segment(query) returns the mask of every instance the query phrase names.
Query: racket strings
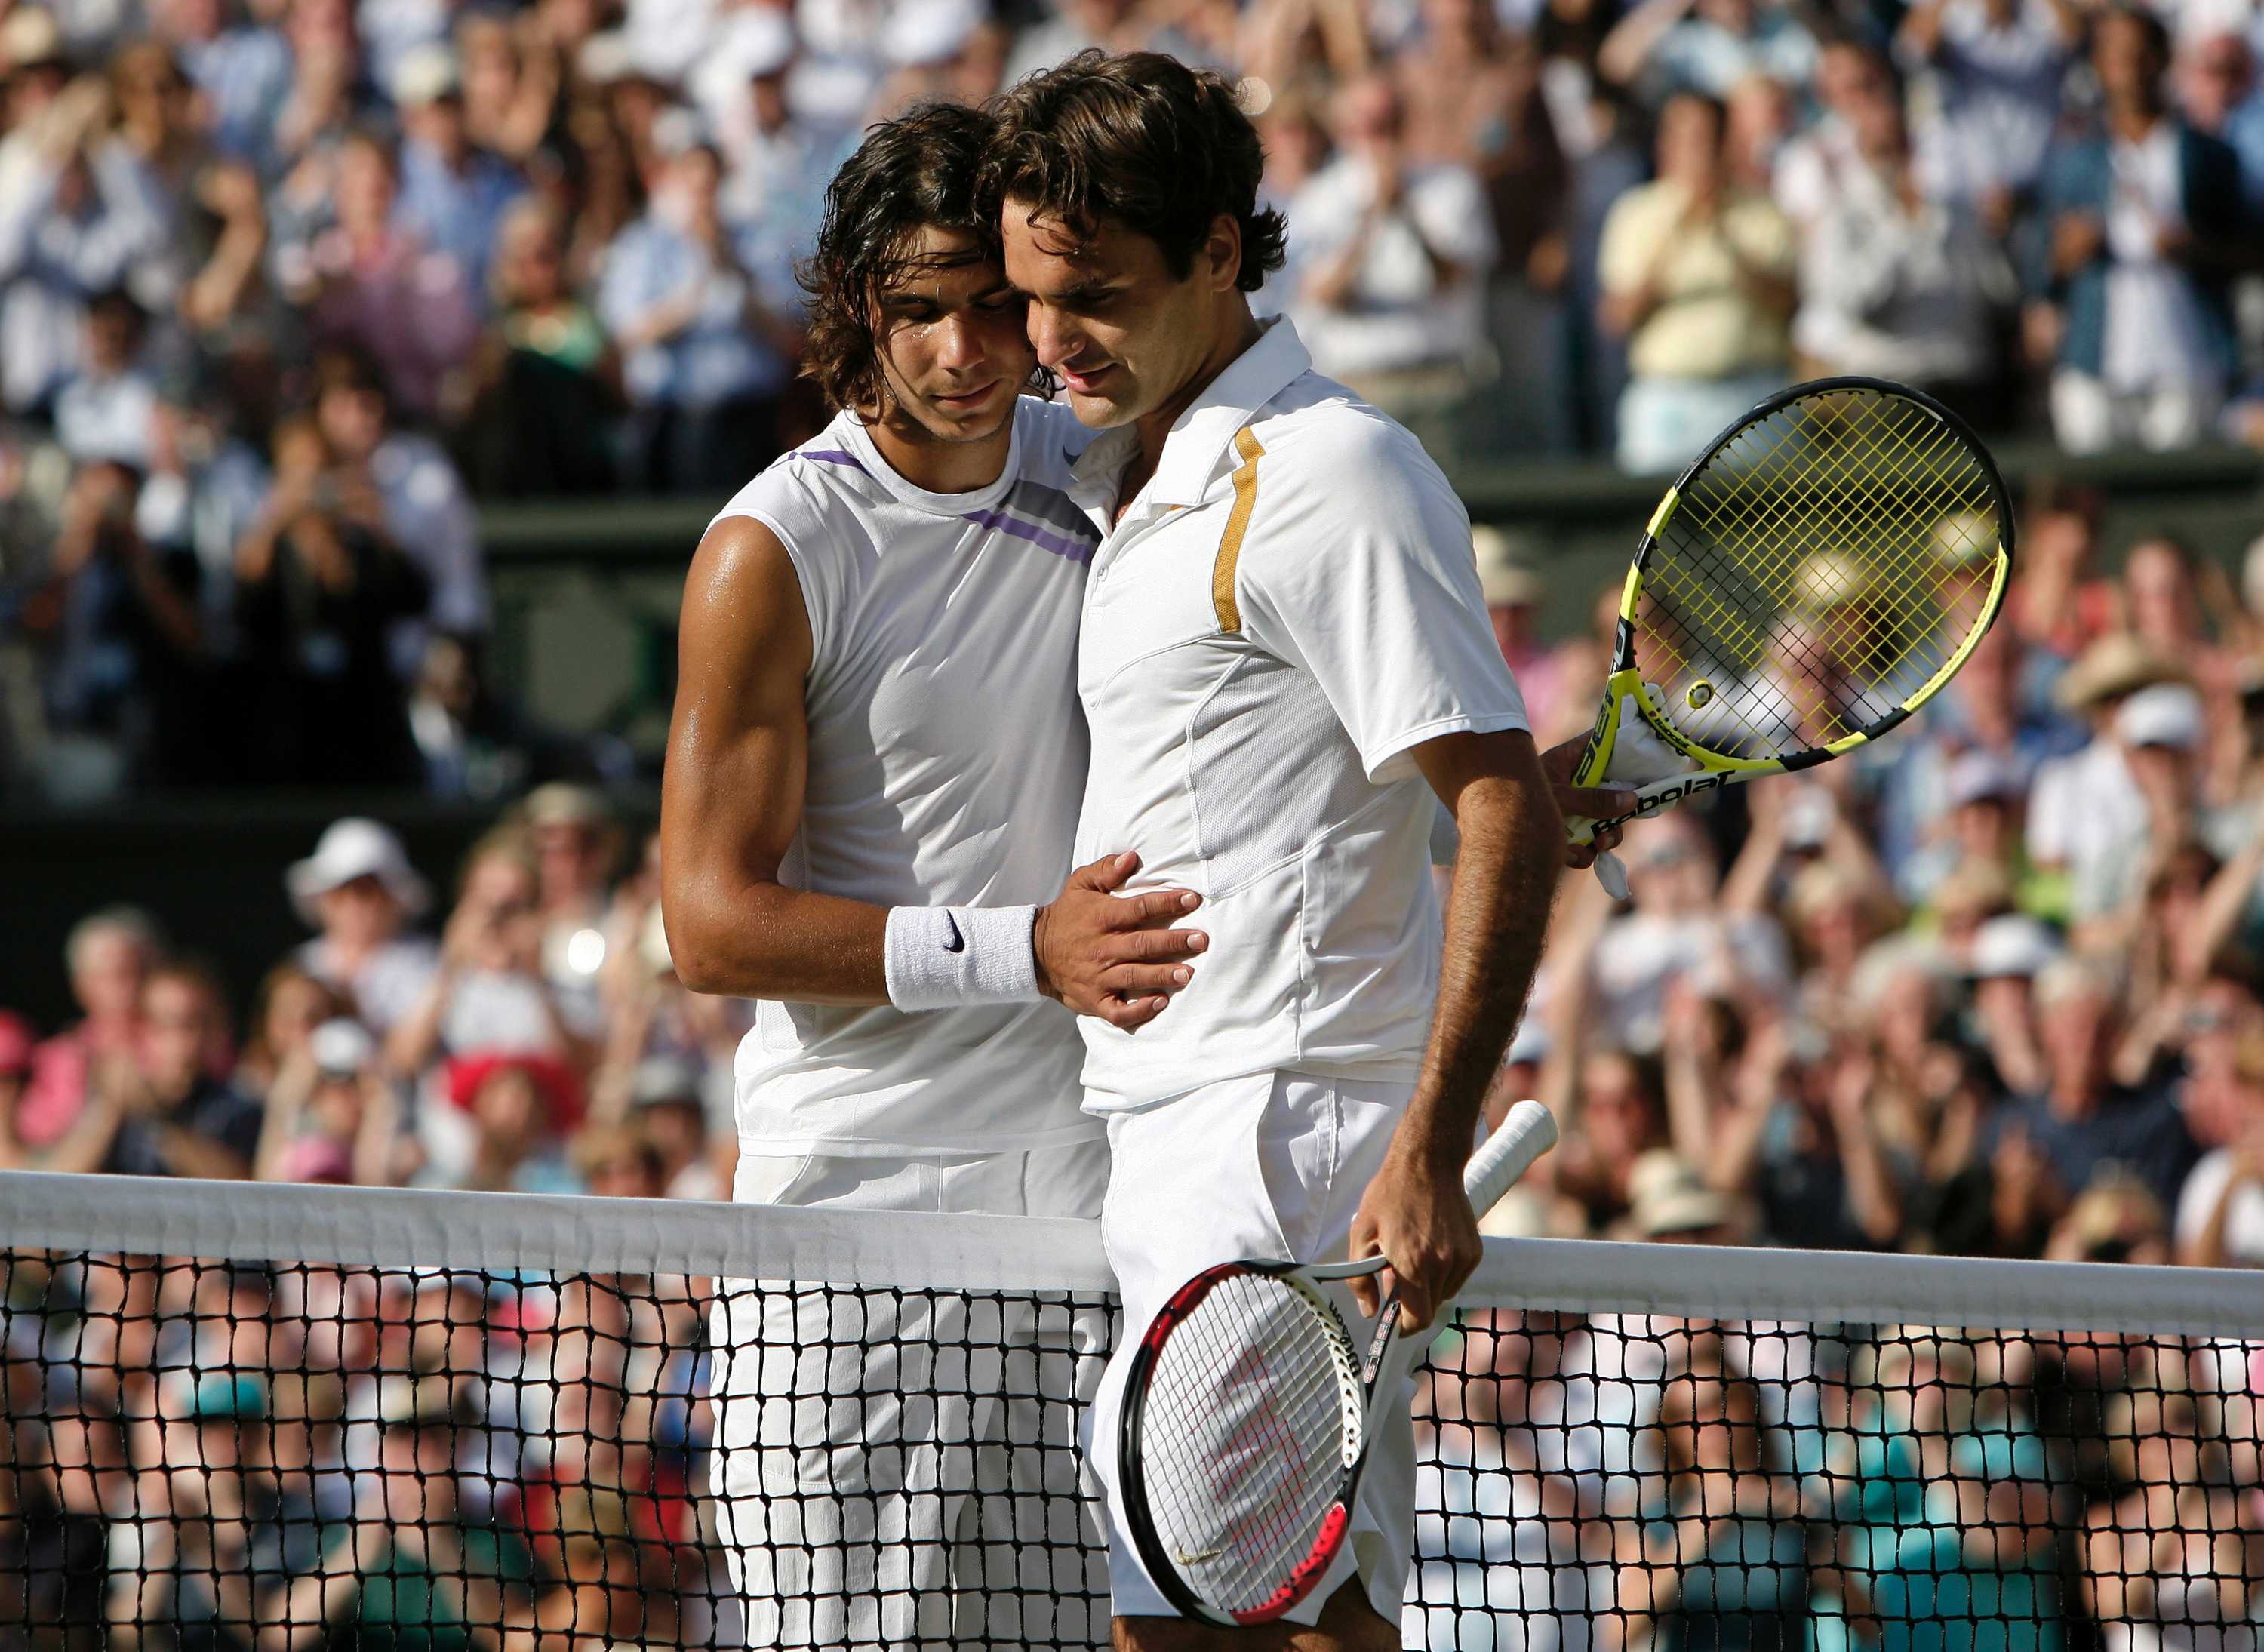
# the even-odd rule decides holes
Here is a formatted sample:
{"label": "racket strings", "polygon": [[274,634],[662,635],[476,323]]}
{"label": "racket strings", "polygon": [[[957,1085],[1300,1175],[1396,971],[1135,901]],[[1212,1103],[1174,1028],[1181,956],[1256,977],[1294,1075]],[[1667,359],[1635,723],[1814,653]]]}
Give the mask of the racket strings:
{"label": "racket strings", "polygon": [[1999,535],[1996,495],[1987,467],[1960,433],[1919,404],[1876,390],[1822,391],[1773,410],[1730,438],[1686,485],[1648,567],[1637,621],[1637,663],[1683,735],[1724,757],[1761,760],[1829,744],[1876,725],[1940,677],[1986,616],[1986,581]]}
{"label": "racket strings", "polygon": [[1351,1355],[1339,1328],[1322,1310],[1278,1279],[1239,1274],[1220,1281],[1161,1344],[1151,1376],[1137,1440],[1150,1515],[1170,1559],[1200,1595],[1229,1611],[1254,1607],[1270,1597],[1313,1547],[1350,1459],[1346,1396]]}

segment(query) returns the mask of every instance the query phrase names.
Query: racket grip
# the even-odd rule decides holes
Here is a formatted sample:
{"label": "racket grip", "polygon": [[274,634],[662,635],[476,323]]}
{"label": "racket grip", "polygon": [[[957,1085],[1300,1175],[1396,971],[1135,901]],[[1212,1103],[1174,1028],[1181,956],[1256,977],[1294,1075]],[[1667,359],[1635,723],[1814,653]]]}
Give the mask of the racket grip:
{"label": "racket grip", "polygon": [[1474,1212],[1482,1218],[1541,1156],[1555,1145],[1559,1136],[1556,1124],[1549,1110],[1535,1100],[1522,1100],[1514,1105],[1501,1126],[1486,1137],[1469,1163],[1464,1177],[1465,1189]]}

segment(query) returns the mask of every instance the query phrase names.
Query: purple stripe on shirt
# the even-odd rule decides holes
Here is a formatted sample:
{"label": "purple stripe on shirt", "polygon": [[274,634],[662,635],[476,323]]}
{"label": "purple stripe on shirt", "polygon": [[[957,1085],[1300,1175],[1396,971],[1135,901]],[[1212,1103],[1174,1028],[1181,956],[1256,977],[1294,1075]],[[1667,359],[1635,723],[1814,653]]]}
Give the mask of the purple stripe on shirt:
{"label": "purple stripe on shirt", "polygon": [[963,519],[976,525],[1021,538],[1080,565],[1089,563],[1098,546],[1073,540],[1019,518],[1002,510],[995,509],[965,514]]}
{"label": "purple stripe on shirt", "polygon": [[856,456],[844,450],[799,450],[791,456],[845,466],[861,473],[866,468]]}

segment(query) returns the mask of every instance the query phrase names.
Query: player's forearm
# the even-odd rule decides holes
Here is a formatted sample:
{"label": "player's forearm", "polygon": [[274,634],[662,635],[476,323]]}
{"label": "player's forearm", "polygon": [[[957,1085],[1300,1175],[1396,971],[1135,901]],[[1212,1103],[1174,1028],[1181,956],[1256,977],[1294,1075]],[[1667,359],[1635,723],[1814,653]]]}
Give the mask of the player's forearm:
{"label": "player's forearm", "polygon": [[[1562,857],[1563,824],[1527,735],[1455,736],[1478,743],[1462,755],[1474,760],[1448,796],[1462,843],[1447,917],[1437,1005],[1419,1086],[1403,1128],[1413,1133],[1410,1144],[1438,1154],[1458,1168],[1469,1152],[1486,1091],[1531,987],[1546,931]],[[1435,787],[1440,778],[1426,764]]]}
{"label": "player's forearm", "polygon": [[889,910],[877,905],[762,880],[722,888],[671,888],[664,898],[664,913],[674,971],[686,986],[700,993],[816,1004],[867,1006],[889,1004],[885,941]]}

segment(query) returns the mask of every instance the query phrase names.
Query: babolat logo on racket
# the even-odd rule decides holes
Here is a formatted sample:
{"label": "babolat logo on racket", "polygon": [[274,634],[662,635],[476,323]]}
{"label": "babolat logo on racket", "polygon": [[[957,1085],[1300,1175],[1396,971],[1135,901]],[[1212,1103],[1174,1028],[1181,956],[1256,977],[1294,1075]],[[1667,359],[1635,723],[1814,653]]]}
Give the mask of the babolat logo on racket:
{"label": "babolat logo on racket", "polygon": [[1637,815],[1647,814],[1697,793],[1723,786],[1735,777],[1725,772],[1694,775],[1654,795],[1645,795],[1640,800],[1635,811]]}

